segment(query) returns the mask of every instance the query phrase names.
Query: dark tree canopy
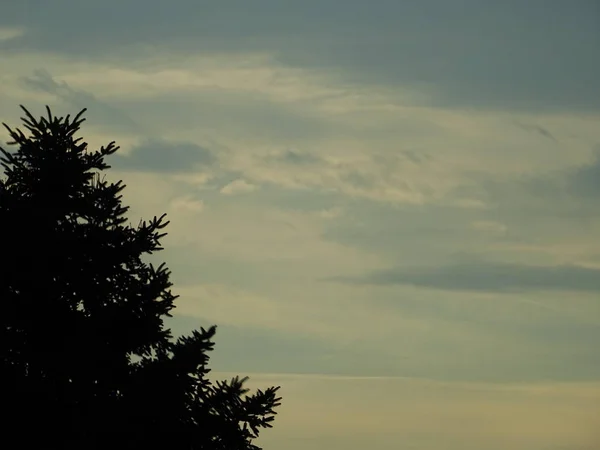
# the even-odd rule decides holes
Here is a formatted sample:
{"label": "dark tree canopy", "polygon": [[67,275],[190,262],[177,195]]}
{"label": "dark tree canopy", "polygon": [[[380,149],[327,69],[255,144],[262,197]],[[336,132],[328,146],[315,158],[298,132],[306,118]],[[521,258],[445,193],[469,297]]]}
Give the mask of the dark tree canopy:
{"label": "dark tree canopy", "polygon": [[171,292],[170,272],[163,265],[156,267],[144,262],[142,256],[161,250],[160,243],[166,223],[164,215],[133,227],[125,223],[128,208],[121,205],[122,182],[108,183],[100,174],[110,167],[103,159],[119,150],[114,142],[93,152],[77,136],[85,109],[74,117],[54,117],[47,106],[47,117],[36,119],[23,107],[26,117],[22,119],[28,134],[6,126],[16,150],[10,152],[0,147],[4,176],[0,178],[0,229],[2,240],[0,263],[0,347],[2,438],[7,448],[93,449],[97,448],[258,449],[252,442],[262,428],[270,428],[279,402],[278,386],[248,394],[244,378],[214,383],[207,378],[208,352],[212,350],[216,326],[174,340],[162,318],[169,317],[176,298]]}

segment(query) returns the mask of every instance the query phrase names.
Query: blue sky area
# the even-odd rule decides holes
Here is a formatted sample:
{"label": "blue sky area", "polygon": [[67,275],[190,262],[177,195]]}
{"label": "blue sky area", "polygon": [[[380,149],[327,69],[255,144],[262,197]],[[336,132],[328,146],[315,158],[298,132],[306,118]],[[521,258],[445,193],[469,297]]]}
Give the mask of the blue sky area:
{"label": "blue sky area", "polygon": [[281,383],[284,400],[275,428],[258,441],[267,450],[397,449],[460,450],[593,450],[600,444],[600,316],[600,8],[598,0],[371,0],[279,0],[100,0],[0,0],[0,120],[18,126],[21,103],[38,115],[48,103],[60,115],[89,108],[82,135],[93,148],[115,140],[123,149],[109,160],[112,179],[124,178],[132,222],[167,212],[171,222],[161,259],[173,270],[174,292],[181,295],[171,326],[177,334],[215,323],[219,325],[213,362],[216,375],[249,374],[255,387]]}

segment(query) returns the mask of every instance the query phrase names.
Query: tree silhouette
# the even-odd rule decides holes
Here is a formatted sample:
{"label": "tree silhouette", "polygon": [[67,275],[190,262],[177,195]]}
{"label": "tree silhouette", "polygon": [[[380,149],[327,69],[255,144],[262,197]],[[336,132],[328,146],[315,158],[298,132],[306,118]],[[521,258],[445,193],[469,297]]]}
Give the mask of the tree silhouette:
{"label": "tree silhouette", "polygon": [[126,208],[121,203],[122,182],[109,183],[99,174],[110,167],[103,160],[120,148],[112,142],[96,151],[88,151],[86,143],[75,137],[83,120],[84,109],[73,118],[54,117],[47,106],[47,116],[37,120],[21,105],[26,117],[21,119],[29,134],[5,125],[17,150],[10,152],[0,147],[4,177],[0,179],[0,228],[2,240],[0,259],[0,350],[2,429],[4,443],[14,442],[20,448],[80,449],[113,448],[228,449],[260,449],[252,443],[261,428],[270,428],[280,402],[277,386],[249,395],[244,378],[214,383],[207,378],[209,354],[216,328],[202,329],[175,341],[163,322],[175,305],[167,268],[144,263],[142,256],[161,250],[159,239],[165,236],[165,214],[135,227],[126,224]]}

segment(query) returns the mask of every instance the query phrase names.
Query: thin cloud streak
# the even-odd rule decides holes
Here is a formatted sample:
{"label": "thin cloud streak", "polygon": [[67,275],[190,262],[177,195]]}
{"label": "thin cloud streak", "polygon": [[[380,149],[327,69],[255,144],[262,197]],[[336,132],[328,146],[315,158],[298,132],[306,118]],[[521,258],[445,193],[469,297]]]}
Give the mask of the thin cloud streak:
{"label": "thin cloud streak", "polygon": [[385,285],[404,284],[433,289],[446,290],[491,292],[504,293],[513,293],[533,291],[600,292],[600,270],[572,265],[554,266],[539,266],[510,263],[498,263],[481,261],[462,262],[436,267],[403,268],[374,272],[363,277],[357,277],[353,278],[341,277],[330,278],[326,280],[355,284]]}

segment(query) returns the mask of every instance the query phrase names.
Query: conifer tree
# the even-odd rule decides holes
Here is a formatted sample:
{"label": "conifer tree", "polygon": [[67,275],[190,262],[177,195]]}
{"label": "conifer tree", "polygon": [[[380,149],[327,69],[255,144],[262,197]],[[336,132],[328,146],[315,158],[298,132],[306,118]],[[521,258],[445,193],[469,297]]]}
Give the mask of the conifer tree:
{"label": "conifer tree", "polygon": [[73,117],[55,117],[47,106],[47,117],[36,118],[23,106],[25,132],[6,126],[16,150],[0,149],[4,176],[0,178],[0,230],[3,241],[0,259],[0,350],[2,429],[4,442],[23,448],[78,449],[115,448],[144,448],[250,450],[261,428],[270,428],[279,402],[278,386],[248,394],[244,377],[216,383],[208,379],[208,362],[216,327],[203,328],[175,341],[162,319],[170,317],[177,297],[171,293],[170,273],[164,264],[157,267],[143,261],[144,256],[160,250],[166,224],[165,214],[134,226],[127,224],[127,207],[121,203],[122,182],[108,183],[102,173],[111,167],[103,160],[119,150],[114,141],[94,152],[77,136],[85,109]]}

